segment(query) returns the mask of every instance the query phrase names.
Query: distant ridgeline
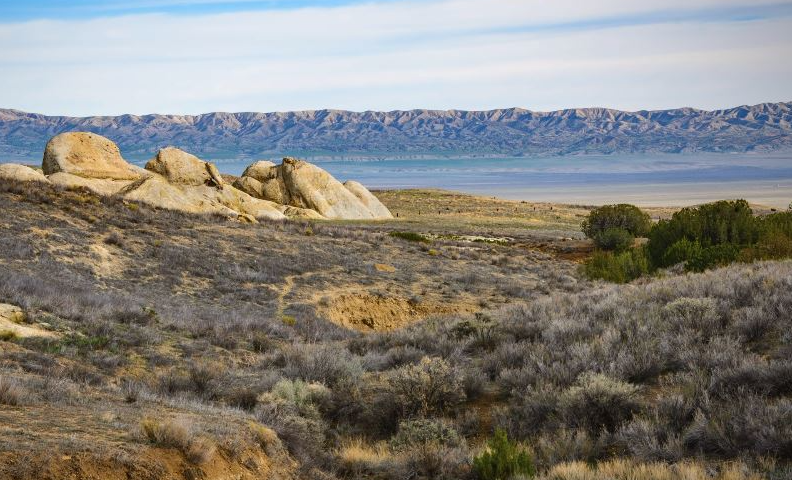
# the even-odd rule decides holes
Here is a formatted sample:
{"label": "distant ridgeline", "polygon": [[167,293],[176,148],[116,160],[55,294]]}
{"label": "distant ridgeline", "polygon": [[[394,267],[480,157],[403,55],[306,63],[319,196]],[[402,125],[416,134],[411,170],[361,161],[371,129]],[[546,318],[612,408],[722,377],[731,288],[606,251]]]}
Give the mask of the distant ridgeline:
{"label": "distant ridgeline", "polygon": [[724,110],[706,111],[689,108],[654,111],[625,112],[601,108],[576,109],[551,112],[537,112],[516,108],[485,111],[444,111],[422,110],[382,112],[355,112],[332,110],[268,113],[212,113],[201,115],[130,115],[85,118],[40,115],[0,108],[0,160],[38,158],[49,138],[65,131],[90,131],[107,137],[116,142],[127,156],[148,155],[162,146],[173,145],[201,154],[219,157],[253,157],[265,154],[335,155],[389,156],[430,154],[449,155],[497,155],[522,156],[578,154],[736,152],[792,150],[792,102],[743,106]]}

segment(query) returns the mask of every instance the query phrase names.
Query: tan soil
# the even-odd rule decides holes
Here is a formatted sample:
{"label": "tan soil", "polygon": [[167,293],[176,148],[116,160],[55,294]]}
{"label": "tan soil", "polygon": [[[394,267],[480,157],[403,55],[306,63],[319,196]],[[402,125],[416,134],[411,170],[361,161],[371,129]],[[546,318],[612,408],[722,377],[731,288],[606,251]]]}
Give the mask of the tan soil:
{"label": "tan soil", "polygon": [[463,303],[443,303],[431,301],[425,301],[414,303],[407,299],[399,297],[381,297],[363,293],[364,294],[344,294],[329,298],[327,307],[320,307],[320,313],[326,318],[340,325],[362,331],[387,331],[396,329],[431,316],[459,313],[469,313],[479,310],[475,305]]}

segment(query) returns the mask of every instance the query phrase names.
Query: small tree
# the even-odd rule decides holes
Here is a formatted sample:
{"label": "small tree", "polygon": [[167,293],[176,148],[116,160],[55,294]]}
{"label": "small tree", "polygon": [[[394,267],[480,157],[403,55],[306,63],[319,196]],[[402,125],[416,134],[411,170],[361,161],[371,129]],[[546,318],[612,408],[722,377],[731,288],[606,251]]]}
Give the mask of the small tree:
{"label": "small tree", "polygon": [[489,440],[487,450],[473,459],[473,467],[479,478],[483,480],[507,480],[515,476],[531,477],[535,475],[535,469],[530,455],[518,446],[516,442],[509,441],[506,432],[501,429],[496,429],[494,437]]}
{"label": "small tree", "polygon": [[597,234],[593,239],[596,246],[604,250],[620,252],[624,251],[632,247],[634,240],[634,236],[628,231],[622,228],[609,228]]}
{"label": "small tree", "polygon": [[629,204],[618,204],[616,205],[607,205],[599,207],[591,211],[587,218],[582,222],[582,230],[588,238],[594,239],[607,230],[616,228],[625,230],[635,237],[641,237],[647,235],[652,225],[651,217],[637,207]]}

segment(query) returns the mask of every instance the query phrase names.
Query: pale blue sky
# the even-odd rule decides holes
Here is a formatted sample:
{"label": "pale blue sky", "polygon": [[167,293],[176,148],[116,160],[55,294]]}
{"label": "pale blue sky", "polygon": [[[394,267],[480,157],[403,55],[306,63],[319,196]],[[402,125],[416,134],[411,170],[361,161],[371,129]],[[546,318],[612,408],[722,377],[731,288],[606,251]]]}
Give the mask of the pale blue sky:
{"label": "pale blue sky", "polygon": [[763,102],[792,100],[792,1],[706,0],[401,0],[140,0],[0,1],[0,106],[49,114],[84,115],[134,113],[199,113],[211,111],[265,111],[330,108],[374,110],[425,108],[486,109],[517,106],[537,110],[597,106],[634,110],[690,106],[708,109]]}

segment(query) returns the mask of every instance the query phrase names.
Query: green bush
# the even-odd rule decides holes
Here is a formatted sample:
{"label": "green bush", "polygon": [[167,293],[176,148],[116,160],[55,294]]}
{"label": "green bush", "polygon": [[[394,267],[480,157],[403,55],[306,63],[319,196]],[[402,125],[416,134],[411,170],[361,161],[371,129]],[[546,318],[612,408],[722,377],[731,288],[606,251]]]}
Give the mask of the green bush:
{"label": "green bush", "polygon": [[501,429],[496,429],[494,437],[489,440],[487,449],[480,455],[473,459],[473,467],[479,479],[486,480],[507,480],[517,476],[532,477],[536,474],[531,456],[514,442],[509,440],[505,431]]}
{"label": "green bush", "polygon": [[756,245],[743,250],[739,256],[739,260],[747,262],[759,260],[766,260],[792,258],[792,237],[777,231],[773,231],[763,236]]}
{"label": "green bush", "polygon": [[430,243],[430,240],[421,234],[414,232],[397,231],[393,231],[388,234],[392,237],[414,242],[426,243]]}
{"label": "green bush", "polygon": [[701,272],[710,268],[727,265],[737,260],[740,253],[740,248],[732,244],[720,244],[704,248],[688,260],[685,267],[686,271]]}
{"label": "green bush", "polygon": [[624,251],[632,247],[635,236],[625,229],[621,228],[609,228],[597,234],[594,238],[595,245],[600,249],[619,252]]}
{"label": "green bush", "polygon": [[606,205],[592,210],[586,219],[582,222],[582,230],[588,238],[594,239],[600,234],[610,229],[616,228],[625,230],[635,237],[641,237],[646,235],[649,231],[652,224],[650,216],[637,207],[627,204],[619,204],[615,205]]}
{"label": "green bush", "polygon": [[[741,247],[753,244],[759,236],[758,222],[754,219],[751,209],[745,200],[720,201],[693,208],[685,208],[674,214],[670,220],[662,220],[652,228],[649,234],[648,252],[654,267],[667,267],[682,261],[690,260],[695,257],[680,258],[681,249],[677,249],[674,255],[665,256],[669,249],[682,240],[697,243],[704,249],[717,245],[730,244]],[[685,253],[696,254],[694,247]],[[714,251],[710,254],[715,254],[720,252]]]}
{"label": "green bush", "polygon": [[701,254],[701,245],[696,241],[691,241],[686,238],[684,238],[671,245],[665,252],[663,256],[663,264],[670,266],[685,262]]}
{"label": "green bush", "polygon": [[649,272],[649,262],[644,248],[634,248],[623,252],[617,253],[602,251],[596,251],[592,257],[584,264],[583,269],[585,275],[590,279],[600,279],[616,283],[625,283],[633,280]]}

